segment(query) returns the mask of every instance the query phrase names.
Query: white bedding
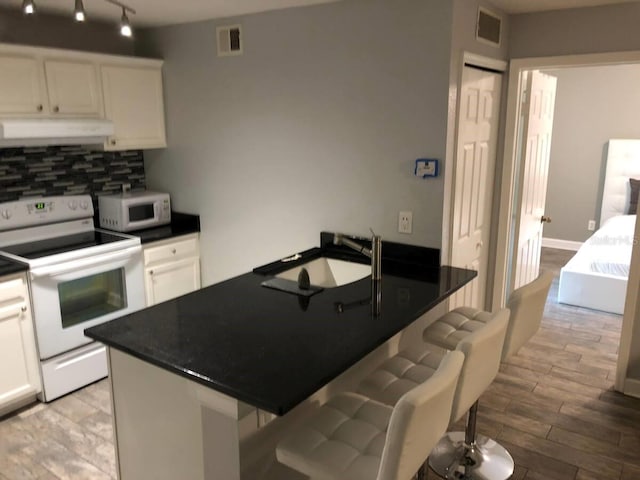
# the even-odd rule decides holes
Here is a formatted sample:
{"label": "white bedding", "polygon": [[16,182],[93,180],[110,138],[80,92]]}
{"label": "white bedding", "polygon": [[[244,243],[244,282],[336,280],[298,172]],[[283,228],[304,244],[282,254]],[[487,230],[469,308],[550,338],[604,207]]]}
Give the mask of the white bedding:
{"label": "white bedding", "polygon": [[593,235],[585,242],[576,255],[580,264],[586,266],[588,261],[589,271],[623,277],[628,277],[634,234],[636,215],[619,215],[611,218]]}
{"label": "white bedding", "polygon": [[590,238],[583,245],[572,259],[561,269],[558,296],[558,302],[620,314],[624,313],[625,295],[633,244],[636,215],[620,215],[611,218]]}

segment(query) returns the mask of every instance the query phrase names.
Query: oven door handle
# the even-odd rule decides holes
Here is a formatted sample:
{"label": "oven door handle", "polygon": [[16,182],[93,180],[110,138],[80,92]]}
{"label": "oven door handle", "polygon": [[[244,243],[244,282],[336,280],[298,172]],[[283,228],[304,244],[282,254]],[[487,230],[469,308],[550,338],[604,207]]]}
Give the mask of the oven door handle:
{"label": "oven door handle", "polygon": [[35,278],[49,276],[55,276],[70,272],[74,272],[82,268],[93,267],[129,258],[141,252],[141,247],[138,245],[126,249],[108,253],[75,260],[71,260],[58,265],[47,266],[34,268],[30,271],[31,279]]}

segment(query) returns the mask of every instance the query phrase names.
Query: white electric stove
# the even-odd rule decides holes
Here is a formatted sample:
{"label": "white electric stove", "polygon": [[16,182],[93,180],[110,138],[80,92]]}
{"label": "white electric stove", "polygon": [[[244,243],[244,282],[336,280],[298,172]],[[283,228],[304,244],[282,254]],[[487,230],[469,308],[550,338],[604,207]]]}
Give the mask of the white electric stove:
{"label": "white electric stove", "polygon": [[95,229],[93,204],[89,195],[79,195],[21,199],[0,204],[0,255],[27,264],[33,316],[43,384],[40,400],[49,401],[106,376],[108,372],[105,347],[83,335],[84,329],[144,308],[144,288],[141,244],[138,237]]}

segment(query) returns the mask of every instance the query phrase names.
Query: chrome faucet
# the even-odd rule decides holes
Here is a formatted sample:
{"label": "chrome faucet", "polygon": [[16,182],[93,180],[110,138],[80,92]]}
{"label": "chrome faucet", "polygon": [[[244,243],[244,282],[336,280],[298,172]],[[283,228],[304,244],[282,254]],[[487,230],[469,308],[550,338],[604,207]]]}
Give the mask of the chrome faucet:
{"label": "chrome faucet", "polygon": [[334,245],[344,245],[362,254],[371,259],[372,281],[381,280],[381,263],[382,265],[381,256],[381,236],[375,235],[372,230],[371,250],[368,248],[348,238],[344,234],[336,233],[335,232],[333,241]]}

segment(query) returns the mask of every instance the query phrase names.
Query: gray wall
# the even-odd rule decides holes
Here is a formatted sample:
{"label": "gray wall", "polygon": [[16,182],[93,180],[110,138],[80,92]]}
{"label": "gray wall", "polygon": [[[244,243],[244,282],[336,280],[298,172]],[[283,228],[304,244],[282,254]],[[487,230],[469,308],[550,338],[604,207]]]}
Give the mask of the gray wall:
{"label": "gray wall", "polygon": [[[159,55],[165,59],[164,71],[168,148],[144,155],[148,186],[172,193],[174,209],[201,214],[203,283],[210,284],[286,255],[318,244],[321,229],[368,235],[370,226],[385,239],[432,247],[440,247],[443,197],[443,177],[423,181],[413,175],[414,159],[424,157],[445,158],[452,7],[450,0],[348,0],[338,3],[258,14],[221,21],[212,21],[154,29],[145,33],[139,53]],[[244,26],[245,54],[240,57],[216,58],[215,26],[239,22]],[[399,210],[413,210],[413,235],[397,234],[397,219]]]}
{"label": "gray wall", "polygon": [[608,140],[612,138],[640,138],[640,123],[638,119],[640,108],[640,65],[621,65],[617,66],[589,67],[545,71],[558,79],[548,184],[546,213],[552,217],[553,222],[545,226],[544,237],[584,242],[592,233],[586,229],[590,219],[599,220]]}
{"label": "gray wall", "polygon": [[640,21],[640,2],[634,2],[600,7],[572,9],[517,15],[511,17],[511,33],[509,45],[510,58],[514,58],[623,51],[640,50],[640,35],[638,35],[638,25]]}
{"label": "gray wall", "polygon": [[[72,18],[71,13],[67,16],[50,15],[39,12],[33,16],[24,16],[19,9],[0,8],[0,43],[6,43],[69,49],[105,53],[128,55],[134,55],[134,41],[121,36],[118,29],[119,18],[117,15],[113,23],[96,22],[89,19],[86,23],[77,23]],[[69,1],[70,11],[74,3]]]}

